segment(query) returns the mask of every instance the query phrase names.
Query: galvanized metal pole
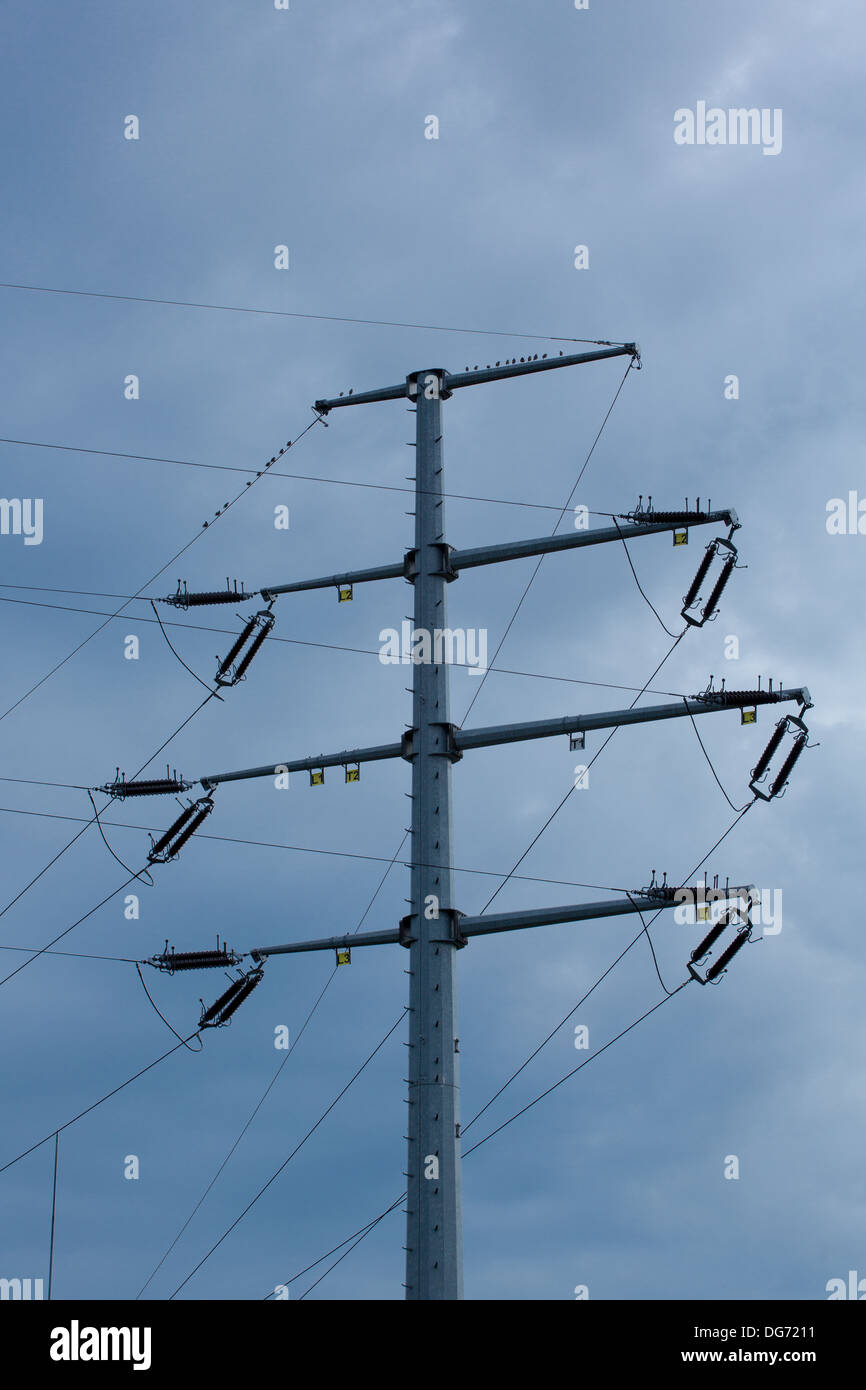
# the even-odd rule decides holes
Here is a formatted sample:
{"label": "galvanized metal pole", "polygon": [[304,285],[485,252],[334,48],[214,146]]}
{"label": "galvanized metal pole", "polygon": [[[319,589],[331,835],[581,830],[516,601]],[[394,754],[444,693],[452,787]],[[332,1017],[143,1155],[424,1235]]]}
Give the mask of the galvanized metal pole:
{"label": "galvanized metal pole", "polygon": [[436,648],[435,633],[447,628],[443,482],[442,415],[442,370],[414,373],[407,380],[409,396],[416,404],[416,500],[414,606],[414,631],[431,643],[430,659],[415,663],[413,679],[411,912],[405,925],[410,936],[410,976],[406,1276],[407,1300],[455,1300],[463,1297],[458,1063],[456,1017],[456,953],[453,873],[448,669]]}

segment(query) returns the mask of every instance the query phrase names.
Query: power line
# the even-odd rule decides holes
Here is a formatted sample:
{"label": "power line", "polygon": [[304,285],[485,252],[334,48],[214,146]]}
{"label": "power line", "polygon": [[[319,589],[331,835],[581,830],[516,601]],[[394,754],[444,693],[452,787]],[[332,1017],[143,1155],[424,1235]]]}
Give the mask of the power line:
{"label": "power line", "polygon": [[[597,688],[622,690],[632,692],[639,688],[617,683],[596,681],[507,668],[495,667],[491,664],[485,674],[505,674],[541,680],[548,680]],[[338,644],[283,637],[270,633],[266,641],[380,657],[380,649],[367,649]],[[0,595],[0,602],[36,607],[61,612],[74,612],[95,616],[119,617],[119,614],[106,614],[102,611],[14,598]],[[201,631],[224,635],[236,636],[236,630],[166,619],[164,625],[192,631]],[[640,689],[640,693],[667,695],[676,698],[684,698],[681,692],[656,689],[648,686]],[[137,613],[135,622],[156,624],[156,619]],[[459,669],[478,669],[468,663],[450,662]],[[130,597],[129,601],[152,601],[138,595]],[[77,589],[57,592],[80,593]],[[0,780],[26,780],[0,777]],[[108,597],[123,597],[119,595],[104,595]],[[0,585],[0,587],[23,587]]]}
{"label": "power line", "polygon": [[554,342],[584,343],[607,346],[623,346],[623,343],[613,343],[608,340],[589,339],[521,332],[513,333],[505,331],[399,322],[258,308],[234,306],[160,298],[93,292],[1,282],[0,287],[24,291],[131,302],[144,303],[299,319],[428,331],[466,334],[478,336],[494,336],[531,339]]}
{"label": "power line", "polygon": [[298,1301],[302,1301],[318,1284],[322,1282],[333,1269],[356,1248],[360,1241],[366,1237],[385,1216],[400,1205],[406,1195],[400,1197],[392,1205],[372,1222],[344,1253],[307,1288]]}
{"label": "power line", "polygon": [[0,988],[6,983],[24,970],[58,941],[63,938],[131,884],[138,880],[138,875],[134,874],[70,926],[56,936],[44,946],[35,951],[30,960],[23,963],[9,974],[0,979]]}
{"label": "power line", "polygon": [[[275,849],[393,865],[397,861],[386,856],[332,850],[319,847],[299,846],[239,837],[221,836],[199,831],[196,835],[196,840],[212,840],[220,842]],[[608,892],[627,892],[624,887],[549,878],[513,873],[509,876],[519,881],[534,882],[557,886],[581,887]],[[0,812],[45,818],[75,821],[83,818],[16,808],[0,807]],[[451,865],[452,872],[491,877],[502,877],[503,871],[492,871],[456,865]],[[115,828],[155,833],[160,827],[104,821],[105,825]],[[92,819],[87,824],[94,823]]]}
{"label": "power line", "polygon": [[692,981],[689,979],[680,984],[675,991],[668,994],[616,1035],[600,1048],[546,1089],[480,1140],[469,1149],[464,1152],[463,1157],[467,1157],[520,1117],[609,1048],[665,1004]]}
{"label": "power line", "polygon": [[199,1052],[204,1049],[204,1043],[202,1037],[198,1038],[201,1046],[197,1049],[192,1048],[181,1036],[160,1011],[148,989],[141,971],[140,962],[135,962],[136,971],[140,982],[147,998],[156,1013],[162,1021],[182,1044],[190,1051]]}
{"label": "power line", "polygon": [[[136,1296],[136,1300],[140,1299],[146,1288],[176,1245],[211,1191],[236,1150],[301,1039],[337,973],[336,965],[331,972],[290,1047],[228,1152],[200,1198]],[[403,839],[382,876],[355,929],[357,935],[397,859],[406,837],[405,833]]]}
{"label": "power line", "polygon": [[310,1129],[232,1223],[173,1292],[168,1301],[172,1301],[181,1290],[236,1227],[248,1212],[283,1171],[291,1160],[323,1122],[396,1030],[409,1010],[405,1007],[398,1018],[356,1071],[340,1092]]}
{"label": "power line", "polygon": [[[621,961],[641,938],[645,933],[649,942],[660,983],[666,994],[666,999],[674,996],[684,985],[680,985],[675,991],[667,991],[659,971],[648,928],[663,909],[658,909],[648,925],[640,912],[642,926],[641,930],[596,980],[578,1001],[505,1081],[467,1123],[461,1126],[461,1135],[465,1136],[468,1131],[526,1068],[543,1049]],[[406,1190],[394,1202],[375,1218],[354,1232],[344,1240],[285,1282],[287,1286],[314,1268],[324,1260],[350,1242],[354,1242],[327,1271],[305,1291],[304,1297],[336,1267],[375,1227],[386,1216],[398,1207],[407,1195]],[[734,828],[746,811],[742,811],[686,876],[686,881],[694,874]],[[627,1033],[655,1009],[651,1009],[645,1014],[602,1048],[598,1054],[591,1054],[582,1065],[586,1065],[594,1056],[598,1055]],[[487,1136],[473,1148],[477,1148],[524,1112],[520,1111],[504,1124]],[[582,1067],[577,1067],[557,1082],[557,1086]],[[530,1104],[535,1105],[548,1091]],[[265,1296],[267,1300],[273,1297],[272,1293]],[[473,1150],[468,1150],[463,1157],[467,1156]],[[523,1109],[532,1108],[528,1106]]]}
{"label": "power line", "polygon": [[[0,987],[25,969],[43,954],[114,897],[133,882],[141,881],[141,875],[148,872],[146,867],[136,872],[130,871],[130,876],[123,884],[75,922],[37,951],[25,962],[0,980]],[[98,825],[103,841],[115,859],[122,864],[106,840],[100,821],[100,813],[96,808],[89,788],[88,795],[94,808],[94,816],[85,822],[82,828],[0,912],[0,917],[23,896],[86,831],[94,822]],[[138,770],[134,776],[139,775],[191,721],[209,701],[214,691],[196,707]],[[113,793],[106,803],[105,809],[117,798]]]}
{"label": "power line", "polygon": [[[42,953],[74,958],[138,964],[136,958],[119,957],[92,953],[86,953],[46,950]],[[8,944],[0,944],[0,950],[7,950],[32,954],[33,946],[26,947]]]}
{"label": "power line", "polygon": [[[632,359],[629,363],[618,386],[595,438],[588,452],[567,500],[553,529],[553,535],[569,509],[573,498],[619,397],[628,376],[634,364]],[[544,560],[544,554],[541,554],[521,595],[493,656],[490,666],[494,665],[538,573]],[[486,681],[488,672],[486,670],[461,721],[461,727],[469,715]]]}
{"label": "power line", "polygon": [[631,894],[626,894],[635,909],[641,922],[642,928],[640,935],[645,935],[651,952],[654,967],[660,984],[666,995],[670,995],[674,992],[667,989],[660,971],[654,947],[646,921],[640,909]]}
{"label": "power line", "polygon": [[55,1236],[55,1227],[58,1165],[59,1141],[59,1131],[54,1134],[55,1141],[51,1216],[49,1256],[48,1301],[52,1299]]}
{"label": "power line", "polygon": [[[745,810],[745,807],[737,807],[730,798],[717,774],[714,766],[710,758],[700,734],[696,723],[690,709],[689,710],[689,717],[700,746],[714,778],[728,804],[735,812]],[[688,704],[686,700],[686,706],[688,710]]]}
{"label": "power line", "polygon": [[[631,893],[625,892],[636,909],[641,921],[641,930],[598,978],[574,1006],[556,1025],[467,1124],[461,1126],[461,1134],[465,1134],[549,1042],[645,934],[650,947],[653,961],[660,984],[666,995],[670,996],[677,991],[669,991],[663,981],[648,928],[664,909],[659,908],[647,924]],[[741,811],[736,818],[692,869],[687,874],[680,887],[697,871],[732,830],[745,811]]]}
{"label": "power line", "polygon": [[469,1121],[461,1127],[461,1135],[465,1134],[524,1070],[572,1017],[640,939],[643,934],[643,928],[595,981],[577,1002],[525,1059]]}
{"label": "power line", "polygon": [[[125,459],[136,461],[159,462],[208,470],[260,475],[258,470],[238,466],[222,465],[158,456],[146,456],[133,453],[0,437],[0,444],[5,444]],[[379,490],[415,495],[417,489],[353,480],[292,473],[271,468],[268,472],[269,476],[295,480],[371,490]],[[443,493],[448,500],[462,500],[514,507],[561,512],[559,505],[478,495]],[[588,509],[590,515],[613,517],[615,513]],[[2,587],[27,587],[31,586],[2,585]],[[121,595],[104,595],[110,597],[124,597]]]}
{"label": "power line", "polygon": [[622,534],[618,519],[614,517],[614,524],[620,536],[627,560],[637,588],[659,623],[667,635],[673,638],[676,634],[670,631],[643,589],[638,578],[625,538]]}
{"label": "power line", "polygon": [[[515,869],[520,865],[576,789],[574,783],[533,838],[528,846],[514,864]],[[620,726],[614,726],[586,766],[587,773],[617,732]],[[685,634],[686,629],[679,635],[649,678],[650,682],[669,658]],[[514,873],[509,873],[482,909],[482,915],[487,910]],[[639,691],[629,708],[634,708],[644,691]]]}
{"label": "power line", "polygon": [[[369,1233],[384,1217],[397,1208],[407,1195],[405,1191],[378,1216],[354,1232],[315,1261],[301,1270],[289,1280],[285,1281],[285,1287],[313,1269],[319,1264],[351,1241],[357,1236],[363,1236]],[[262,1301],[267,1301],[275,1297],[275,1292],[271,1291]]]}
{"label": "power line", "polygon": [[[112,614],[39,680],[0,715],[0,722],[16,709],[91,641],[97,635],[108,626],[108,622],[120,615],[126,606],[125,602],[116,613]],[[202,528],[154,574],[144,583],[136,593],[136,598],[167,569],[199,540],[204,529],[209,529],[213,522],[205,522]],[[255,484],[257,478],[246,484],[244,489],[222,507],[216,517],[221,517],[245,495],[247,490]],[[297,437],[293,442],[295,446],[321,419],[317,416]],[[265,476],[267,466],[260,476]],[[285,448],[292,447],[292,441]]]}
{"label": "power line", "polygon": [[[67,1129],[138,1079],[181,1048],[183,1042],[178,1042],[174,1046],[80,1112],[67,1122],[51,1132],[0,1167],[1,1174],[38,1149],[49,1139]],[[198,1030],[187,1036],[186,1042],[197,1035]]]}
{"label": "power line", "polygon": [[329,978],[291,1046],[262,1094],[233,1144],[217,1169],[212,1179],[173,1239],[147,1278],[136,1296],[136,1301],[140,1299],[146,1289],[180,1239],[211,1191],[233,1155],[280,1075],[289,1058],[292,1054],[332,979],[333,974]]}
{"label": "power line", "polygon": [[[591,1054],[580,1063],[580,1066],[576,1066],[559,1079],[553,1086],[548,1087],[548,1090],[544,1091],[528,1104],[518,1111],[494,1130],[493,1130],[470,1148],[462,1155],[466,1158],[476,1150],[481,1147],[482,1144],[487,1144],[495,1134],[499,1134],[500,1130],[506,1129],[506,1126],[512,1125],[513,1122],[530,1109],[540,1101],[550,1094],[550,1091],[554,1091],[572,1076],[586,1066],[596,1058],[596,1056],[601,1056],[602,1052],[606,1052],[608,1048],[613,1047],[614,1042],[619,1042],[621,1038],[626,1037],[626,1033],[631,1033],[631,1030],[638,1026],[638,1023],[642,1023],[646,1019],[664,1004],[667,1004],[667,999],[673,998],[673,994],[678,994],[678,991],[683,990],[686,984],[691,984],[691,980],[686,980],[673,993],[662,999],[645,1012],[631,1023],[615,1037],[611,1038],[609,1042],[605,1042],[604,1046],[598,1049],[598,1052],[591,1052]],[[301,1269],[294,1275],[292,1275],[291,1279],[285,1280],[285,1286],[287,1287],[291,1284],[314,1268],[331,1255],[334,1255],[337,1250],[342,1250],[343,1245],[348,1245],[349,1241],[353,1241],[353,1245],[349,1245],[349,1250],[343,1251],[343,1253],[339,1259],[335,1259],[334,1264],[328,1266],[324,1273],[313,1283],[311,1283],[309,1289],[306,1289],[300,1298],[306,1298],[307,1294],[311,1293],[311,1290],[316,1289],[317,1284],[320,1284],[329,1274],[346,1256],[352,1254],[352,1252],[361,1242],[365,1238],[378,1226],[378,1223],[396,1209],[405,1198],[407,1194],[405,1190],[400,1196],[381,1212],[372,1220],[352,1233],[352,1236],[348,1236],[337,1245],[335,1245],[326,1254],[322,1255],[313,1261],[313,1264],[307,1265],[305,1269]],[[475,1120],[487,1109],[487,1105],[485,1105],[474,1119],[470,1121],[470,1125],[474,1125]],[[265,1294],[264,1301],[267,1302],[270,1298],[274,1298],[274,1294]],[[465,1133],[468,1128],[468,1124],[461,1129],[461,1133]],[[502,1090],[506,1089],[503,1087],[496,1095],[502,1094]],[[497,1097],[492,1097],[491,1101],[488,1101],[488,1105],[492,1104],[492,1100]],[[635,941],[639,940],[639,935],[643,935],[639,932],[638,937],[635,937]],[[575,1005],[575,1008],[580,1008],[580,1005]],[[513,1074],[517,1077],[517,1072]],[[506,1086],[509,1084],[506,1080]],[[617,965],[615,961],[613,965]],[[613,969],[612,965],[609,969]]]}
{"label": "power line", "polygon": [[[25,895],[28,890],[81,838],[89,827],[96,822],[102,835],[100,820],[101,812],[97,811],[89,788],[85,788],[94,808],[94,815],[85,821],[82,828],[29,882],[21,891],[0,910],[0,918]],[[138,770],[134,776],[139,775],[191,721],[208,702],[211,697],[210,694],[207,699],[201,702],[183,721]],[[106,803],[104,810],[117,798],[112,794]],[[110,847],[102,834],[103,840],[111,852]],[[75,820],[80,818],[66,817],[65,818]],[[138,878],[139,874],[134,874],[132,878]],[[0,985],[6,981],[0,980]]]}

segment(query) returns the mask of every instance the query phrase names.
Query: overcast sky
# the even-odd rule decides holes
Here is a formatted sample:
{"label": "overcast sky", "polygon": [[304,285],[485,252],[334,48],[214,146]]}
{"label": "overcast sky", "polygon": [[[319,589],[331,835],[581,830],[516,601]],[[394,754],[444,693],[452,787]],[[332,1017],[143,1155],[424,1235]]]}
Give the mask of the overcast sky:
{"label": "overcast sky", "polygon": [[[862,1092],[864,966],[858,897],[865,735],[861,606],[866,536],[854,534],[828,534],[828,502],[866,491],[862,439],[862,81],[866,27],[855,0],[747,3],[467,0],[290,1],[60,5],[3,9],[2,497],[43,500],[42,543],[0,535],[0,726],[3,976],[122,885],[127,876],[93,826],[15,902],[93,813],[85,789],[138,770],[205,698],[139,598],[87,642],[127,595],[282,582],[398,560],[412,543],[411,420],[400,401],[335,412],[281,459],[278,478],[180,465],[256,471],[309,424],[314,399],[396,383],[412,370],[571,350],[563,339],[637,340],[644,367],[629,374],[573,500],[601,514],[703,498],[738,510],[740,561],[716,620],[681,641],[640,703],[769,679],[812,690],[811,741],[782,799],[756,805],[704,865],[712,873],[781,894],[781,927],[738,955],[717,988],[687,988],[464,1163],[466,1297],[474,1299],[601,1299],[826,1299],[827,1281],[865,1268]],[[140,893],[139,920],[126,920],[121,892],[57,944],[2,986],[2,1166],[174,1046],[130,964],[164,948],[234,947],[392,927],[407,910],[408,872],[397,855],[409,817],[409,766],[396,762],[363,765],[359,785],[245,782],[220,787],[209,823]],[[259,989],[197,1057],[182,1049],[60,1135],[54,1296],[134,1299],[212,1180],[286,1056],[273,1045],[280,1024],[294,1041],[334,969],[331,954],[271,958]],[[202,710],[156,757],[189,776],[396,740],[410,719],[409,669],[378,661],[379,633],[411,614],[411,590],[401,581],[357,587],[350,605],[328,590],[279,599],[274,633],[242,684]],[[686,718],[620,730],[496,898],[497,911],[603,899],[662,874],[680,883],[734,820]],[[299,1298],[331,1261],[295,1277],[400,1196],[405,1162],[405,1020],[346,1095],[178,1298],[261,1299],[286,1280]],[[456,393],[444,413],[448,541],[460,548],[552,531],[624,375],[620,359]],[[620,708],[632,701],[672,645],[637,589],[620,544],[545,558],[466,726]],[[295,1147],[403,1012],[408,956],[389,946],[360,951],[337,973],[233,1156],[143,1296],[168,1299]],[[636,936],[637,919],[624,917],[475,939],[457,959],[465,1125]],[[572,785],[576,756],[563,738],[468,752],[453,772],[457,903],[478,914]],[[580,1062],[573,1027],[588,1025],[592,1053],[665,997],[644,937],[469,1132],[467,1148]],[[54,1140],[0,1175],[0,1277],[47,1277]],[[404,1221],[397,1209],[310,1293],[310,1299],[402,1298]],[[537,562],[469,570],[448,591],[451,625],[486,630],[493,653]],[[661,535],[630,544],[639,580],[671,632],[712,528],[693,528],[686,548]],[[737,808],[778,713],[762,708],[755,728],[730,711],[699,721],[709,758]],[[167,614],[177,652],[207,682],[242,624],[234,607]],[[675,142],[677,111],[766,110],[779,146]],[[170,800],[113,804],[102,828],[115,854],[135,870],[177,809]],[[223,985],[220,973],[170,977],[144,972],[164,1016],[185,1036]],[[651,929],[662,978],[676,987],[700,931],[663,913]],[[451,716],[460,724],[480,681],[454,669]],[[297,319],[137,301],[133,298],[290,311]],[[446,326],[450,331],[347,323],[345,319]]]}

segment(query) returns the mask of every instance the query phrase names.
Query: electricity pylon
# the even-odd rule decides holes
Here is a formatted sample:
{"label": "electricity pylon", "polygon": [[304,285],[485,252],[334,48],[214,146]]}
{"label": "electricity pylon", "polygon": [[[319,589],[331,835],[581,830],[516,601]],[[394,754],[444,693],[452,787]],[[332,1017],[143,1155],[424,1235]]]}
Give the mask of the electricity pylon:
{"label": "electricity pylon", "polygon": [[[674,906],[675,889],[654,883],[623,899],[472,917],[460,913],[454,897],[451,795],[452,764],[474,748],[740,708],[742,719],[758,705],[797,701],[803,711],[812,705],[805,687],[747,691],[712,690],[674,703],[463,730],[450,722],[448,664],[435,649],[434,634],[447,632],[447,588],[465,570],[482,565],[669,531],[682,541],[689,526],[725,523],[731,531],[710,544],[684,602],[683,617],[699,626],[709,618],[737,560],[731,537],[740,524],[732,508],[668,512],[639,509],[622,517],[624,524],[462,550],[447,544],[444,517],[442,404],[464,387],[622,356],[639,363],[637,345],[628,344],[453,374],[441,368],[413,372],[399,385],[315,402],[314,410],[322,417],[338,407],[407,399],[416,414],[415,543],[399,563],[266,587],[258,591],[270,608],[277,596],[336,585],[347,598],[354,584],[404,577],[414,586],[414,656],[412,727],[396,742],[210,775],[198,779],[207,796],[189,808],[153,848],[154,862],[172,856],[212,808],[211,793],[220,783],[303,771],[322,781],[325,767],[359,768],[360,763],[401,757],[412,764],[411,875],[410,912],[396,928],[342,937],[254,947],[249,953],[254,964],[202,1017],[202,1025],[224,1022],[258,982],[268,956],[399,943],[410,951],[406,1298],[413,1300],[454,1300],[463,1296],[456,953],[472,936]],[[251,619],[219,669],[217,679],[228,684],[241,677],[270,629],[274,617],[267,609]],[[763,775],[791,722],[799,728],[794,747],[769,792],[777,796],[807,738],[802,720],[789,715],[777,729],[759,772]],[[715,555],[723,553],[722,568],[699,619],[692,614]],[[245,592],[191,596],[180,592],[169,602],[220,601],[253,597]],[[717,975],[748,936],[747,927],[711,970]],[[176,781],[162,790],[186,790],[193,784]],[[167,969],[191,967],[163,963],[168,955],[151,962]],[[122,786],[116,783],[104,790],[123,796]],[[722,896],[737,897],[747,890],[730,889]]]}

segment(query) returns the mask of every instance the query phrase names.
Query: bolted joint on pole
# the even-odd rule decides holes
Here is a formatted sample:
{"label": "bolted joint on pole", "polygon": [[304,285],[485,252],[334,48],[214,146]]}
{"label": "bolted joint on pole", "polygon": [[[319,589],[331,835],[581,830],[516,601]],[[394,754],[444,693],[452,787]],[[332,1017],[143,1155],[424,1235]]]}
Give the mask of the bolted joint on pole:
{"label": "bolted joint on pole", "polygon": [[[461,930],[460,923],[465,914],[461,910],[450,908],[440,908],[436,918],[431,920],[444,922],[447,935],[441,936],[431,936],[430,940],[442,944],[451,944],[458,950],[468,944],[468,939]],[[409,914],[400,919],[398,941],[403,947],[410,948],[419,937],[413,934],[413,915]]]}
{"label": "bolted joint on pole", "polygon": [[[434,543],[435,547],[441,554],[441,568],[431,571],[435,576],[444,578],[449,583],[458,578],[459,573],[452,563],[452,556],[454,552],[454,547],[444,542]],[[407,581],[414,584],[418,573],[418,566],[417,562],[418,552],[416,547],[405,552],[403,573]]]}
{"label": "bolted joint on pole", "polygon": [[416,402],[421,397],[428,401],[433,400],[445,400],[450,399],[451,393],[444,384],[448,374],[444,368],[430,368],[409,373],[406,378],[406,394],[411,401]]}
{"label": "bolted joint on pole", "polygon": [[[436,750],[439,756],[447,757],[452,764],[462,759],[463,755],[462,749],[458,747],[457,740],[458,731],[457,726],[451,723],[435,723],[431,722],[427,728],[442,731],[441,737],[442,747]],[[400,756],[407,761],[411,762],[417,757],[417,729],[408,729],[401,734]]]}

